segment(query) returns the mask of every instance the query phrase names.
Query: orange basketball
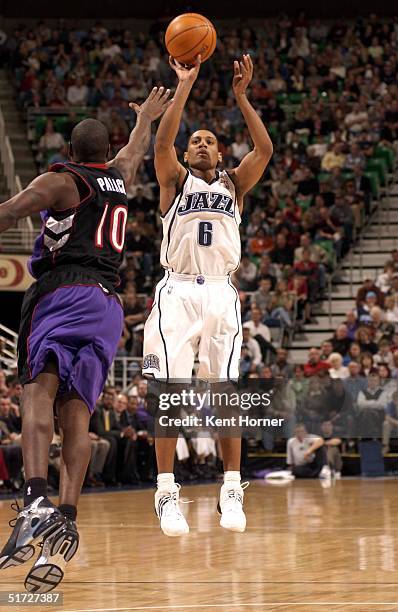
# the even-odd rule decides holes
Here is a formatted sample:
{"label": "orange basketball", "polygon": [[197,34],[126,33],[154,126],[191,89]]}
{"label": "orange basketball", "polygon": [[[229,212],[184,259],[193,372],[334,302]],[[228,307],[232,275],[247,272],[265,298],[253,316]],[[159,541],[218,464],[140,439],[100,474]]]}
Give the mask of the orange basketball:
{"label": "orange basketball", "polygon": [[170,23],[166,31],[165,38],[165,45],[170,55],[181,63],[189,65],[193,64],[197,55],[200,54],[202,63],[214,53],[217,38],[215,29],[212,23],[205,17],[199,14],[193,13],[187,13],[178,16]]}

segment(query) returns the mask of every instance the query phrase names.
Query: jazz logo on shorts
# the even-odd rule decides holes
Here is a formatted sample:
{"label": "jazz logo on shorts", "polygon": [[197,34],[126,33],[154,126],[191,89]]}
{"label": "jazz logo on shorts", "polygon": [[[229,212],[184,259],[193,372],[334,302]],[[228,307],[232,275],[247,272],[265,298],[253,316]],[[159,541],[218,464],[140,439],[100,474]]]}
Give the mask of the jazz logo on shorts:
{"label": "jazz logo on shorts", "polygon": [[160,372],[160,367],[159,358],[157,355],[153,354],[149,354],[144,356],[143,365],[143,369],[147,369],[151,368],[156,369]]}

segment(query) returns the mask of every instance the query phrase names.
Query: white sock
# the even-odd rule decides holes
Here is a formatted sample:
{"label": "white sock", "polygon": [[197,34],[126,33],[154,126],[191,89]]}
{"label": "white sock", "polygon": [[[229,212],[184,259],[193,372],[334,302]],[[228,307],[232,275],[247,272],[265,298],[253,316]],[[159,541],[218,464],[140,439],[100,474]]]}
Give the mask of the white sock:
{"label": "white sock", "polygon": [[224,473],[224,483],[230,483],[239,484],[240,486],[241,480],[241,476],[240,471],[227,471],[225,472]]}
{"label": "white sock", "polygon": [[157,488],[159,489],[168,488],[175,484],[175,480],[174,475],[173,473],[159,473],[157,477]]}

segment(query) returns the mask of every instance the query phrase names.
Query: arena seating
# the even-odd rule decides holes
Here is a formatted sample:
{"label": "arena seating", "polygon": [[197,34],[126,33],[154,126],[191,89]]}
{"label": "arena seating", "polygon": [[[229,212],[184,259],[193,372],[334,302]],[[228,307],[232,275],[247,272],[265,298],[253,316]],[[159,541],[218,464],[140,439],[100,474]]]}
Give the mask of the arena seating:
{"label": "arena seating", "polygon": [[[302,375],[292,367],[306,361],[308,349],[312,349],[304,374],[308,383],[321,361],[332,378],[346,377],[351,363],[358,363],[365,382],[369,373],[377,375],[390,411],[398,377],[398,260],[394,235],[398,222],[396,156],[398,151],[397,22],[371,18],[335,23],[283,17],[240,28],[217,23],[219,37],[217,51],[202,67],[177,138],[177,152],[181,156],[191,131],[205,126],[217,133],[226,168],[235,167],[250,147],[250,139],[231,92],[232,60],[249,50],[256,66],[250,94],[274,141],[274,157],[260,184],[246,198],[242,232],[243,264],[233,278],[240,292],[243,322],[262,326],[258,333],[250,332],[242,350],[241,371],[243,379],[284,375],[293,382]],[[128,100],[142,101],[153,85],[175,86],[162,42],[162,32],[155,27],[146,35],[97,25],[88,31],[63,25],[57,29],[41,21],[35,28],[19,27],[9,37],[2,56],[15,90],[38,172],[45,172],[51,163],[65,159],[71,129],[83,117],[97,117],[108,127],[114,154],[124,145],[135,122],[135,113],[128,108]],[[142,350],[143,324],[151,306],[153,287],[162,273],[158,262],[160,223],[157,208],[158,189],[153,168],[153,146],[138,173],[138,183],[130,195],[127,247],[120,288],[126,306],[126,326],[110,381],[120,390],[135,389]],[[342,355],[342,364],[328,361],[332,352]],[[260,438],[252,442],[256,453],[263,443]],[[288,348],[287,365],[280,351]],[[352,410],[359,408],[354,397]],[[260,363],[254,358],[259,348]]]}

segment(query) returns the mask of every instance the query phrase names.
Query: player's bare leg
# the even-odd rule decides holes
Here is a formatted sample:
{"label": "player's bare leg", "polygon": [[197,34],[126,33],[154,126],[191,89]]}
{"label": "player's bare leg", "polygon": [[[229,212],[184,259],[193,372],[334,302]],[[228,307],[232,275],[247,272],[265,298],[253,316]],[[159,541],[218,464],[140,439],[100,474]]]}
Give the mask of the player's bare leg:
{"label": "player's bare leg", "polygon": [[18,513],[14,524],[9,524],[14,528],[11,536],[0,554],[0,568],[6,568],[22,564],[30,559],[35,551],[35,544],[39,544],[48,535],[58,532],[62,527],[64,518],[60,511],[51,503],[47,496],[47,474],[49,449],[53,434],[54,425],[53,406],[59,383],[57,368],[55,364],[49,364],[46,368],[31,384],[25,385],[22,400],[22,447],[25,469],[24,506],[21,510],[17,504],[16,509]]}
{"label": "player's bare leg", "polygon": [[87,406],[77,393],[58,399],[57,406],[60,432],[62,439],[62,450],[60,472],[60,483],[59,496],[60,506],[69,505],[76,508],[91,455],[91,444],[88,432],[89,428],[90,414]]}
{"label": "player's bare leg", "polygon": [[55,588],[63,578],[65,565],[69,562],[76,553],[79,543],[79,537],[76,525],[77,505],[84,479],[90,459],[91,445],[88,433],[90,414],[86,405],[77,393],[73,392],[57,400],[57,409],[60,432],[62,440],[62,448],[60,472],[59,509],[65,518],[61,529],[54,534],[44,539],[42,551],[26,578],[25,583],[27,590],[38,592],[47,592]]}
{"label": "player's bare leg", "polygon": [[59,384],[57,368],[56,364],[49,364],[43,373],[39,374],[35,380],[24,387],[22,402],[22,447],[25,475],[25,480],[36,479],[40,478],[46,481],[40,494],[47,494],[48,455],[54,431],[54,420],[53,407]]}
{"label": "player's bare leg", "polygon": [[163,438],[157,437],[155,440],[155,446],[157,465],[159,474],[173,473],[174,468],[174,464],[175,454],[177,442],[177,437],[169,438]]}
{"label": "player's bare leg", "polygon": [[241,453],[241,438],[234,438],[220,437],[220,444],[222,451],[223,460],[224,472],[233,471],[240,473]]}
{"label": "player's bare leg", "polygon": [[177,441],[177,437],[156,437],[155,444],[157,463],[158,468],[157,487],[155,495],[155,510],[160,522],[161,528],[164,534],[173,537],[180,536],[189,533],[189,526],[179,507],[179,495],[180,485],[175,483],[174,472],[174,460]]}

